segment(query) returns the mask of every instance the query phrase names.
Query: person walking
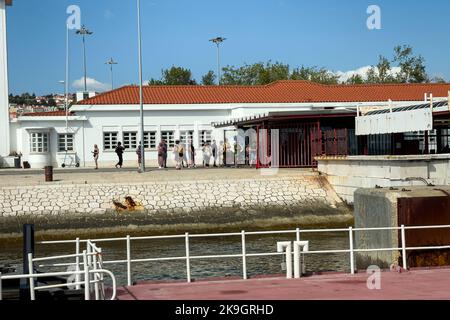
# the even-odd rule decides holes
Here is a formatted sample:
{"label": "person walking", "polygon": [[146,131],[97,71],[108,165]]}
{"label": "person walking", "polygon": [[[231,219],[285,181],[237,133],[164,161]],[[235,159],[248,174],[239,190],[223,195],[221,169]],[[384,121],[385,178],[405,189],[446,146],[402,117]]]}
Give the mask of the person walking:
{"label": "person walking", "polygon": [[117,168],[122,168],[123,164],[123,154],[125,149],[122,145],[119,141],[115,150],[116,155],[117,153],[118,159],[118,163],[114,166]]}
{"label": "person walking", "polygon": [[195,159],[196,154],[194,145],[192,141],[191,140],[189,145],[190,155],[190,165],[192,168],[196,168]]}
{"label": "person walking", "polygon": [[179,144],[183,146],[184,154],[183,152],[182,165],[184,167],[188,167],[189,165],[187,155],[188,151],[187,153],[187,147],[188,147],[187,143],[180,143],[182,144]]}
{"label": "person walking", "polygon": [[167,143],[165,139],[162,140],[162,141],[164,145],[163,159],[164,163],[164,168],[167,168],[167,164],[168,152],[168,147]]}
{"label": "person walking", "polygon": [[218,152],[218,148],[215,140],[213,140],[213,142],[211,146],[212,158],[213,156],[214,162],[213,167],[217,167]]}
{"label": "person walking", "polygon": [[203,150],[203,166],[205,167],[209,167],[210,163],[211,155],[211,147],[208,142],[205,142],[203,145],[202,152]]}
{"label": "person walking", "polygon": [[138,169],[140,169],[142,161],[142,155],[141,151],[142,147],[140,142],[136,150],[136,152],[138,159]]}
{"label": "person walking", "polygon": [[175,143],[174,150],[173,149],[175,163],[176,167],[176,170],[181,170],[182,166],[182,162],[184,155],[184,148],[182,144],[179,143],[181,142],[177,140]]}
{"label": "person walking", "polygon": [[99,149],[97,144],[94,144],[94,150],[92,151],[94,159],[95,164],[95,168],[97,171],[98,167],[98,163],[99,153]]}
{"label": "person walking", "polygon": [[163,140],[162,139],[158,146],[158,161],[159,169],[165,168],[166,166],[167,151],[167,147]]}

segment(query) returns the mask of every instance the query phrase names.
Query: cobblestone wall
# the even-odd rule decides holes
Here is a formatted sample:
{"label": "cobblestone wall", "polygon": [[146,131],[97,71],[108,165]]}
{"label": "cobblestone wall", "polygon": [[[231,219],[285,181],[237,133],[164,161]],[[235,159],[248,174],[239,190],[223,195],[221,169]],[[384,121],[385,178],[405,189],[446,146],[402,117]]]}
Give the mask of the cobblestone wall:
{"label": "cobblestone wall", "polygon": [[117,211],[117,203],[126,205],[125,197],[130,197],[136,204],[136,210],[146,213],[192,213],[197,211],[214,210],[237,207],[243,210],[252,210],[267,207],[282,207],[294,210],[301,208],[312,210],[316,208],[326,208],[333,209],[341,202],[324,178],[317,176],[306,176],[280,179],[275,178],[239,180],[165,182],[110,184],[94,184],[50,185],[27,187],[8,187],[0,189],[0,216],[5,217],[11,217],[29,215],[55,215],[60,216],[68,214],[96,214],[109,213]]}

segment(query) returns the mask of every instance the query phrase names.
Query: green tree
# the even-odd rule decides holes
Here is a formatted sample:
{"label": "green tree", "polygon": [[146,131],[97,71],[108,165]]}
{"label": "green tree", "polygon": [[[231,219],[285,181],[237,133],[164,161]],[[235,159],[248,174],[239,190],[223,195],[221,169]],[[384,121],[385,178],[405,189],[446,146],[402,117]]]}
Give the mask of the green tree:
{"label": "green tree", "polygon": [[442,77],[440,76],[436,76],[432,78],[431,81],[431,82],[436,83],[444,83],[448,82]]}
{"label": "green tree", "polygon": [[208,71],[208,73],[203,76],[202,79],[202,85],[207,86],[215,85],[216,76],[214,72],[212,71]]}
{"label": "green tree", "polygon": [[159,80],[151,79],[149,82],[150,85],[196,85],[196,81],[192,78],[192,74],[191,70],[180,67],[173,66],[169,69],[162,70],[162,78]]}
{"label": "green tree", "polygon": [[301,66],[301,67],[294,69],[292,73],[290,78],[293,80],[303,80],[310,81],[323,84],[339,84],[339,76],[336,74],[324,68],[313,67],[309,67]]}
{"label": "green tree", "polygon": [[352,75],[346,82],[346,84],[364,84],[365,82],[365,81],[361,75],[355,74],[356,75]]}
{"label": "green tree", "polygon": [[261,62],[252,64],[245,64],[244,66],[237,68],[233,66],[228,66],[223,68],[223,74],[221,82],[222,84],[231,85],[264,85],[279,80],[285,80],[289,79],[289,65],[278,62],[274,63],[270,61],[265,64]]}
{"label": "green tree", "polygon": [[429,77],[426,71],[425,60],[421,55],[415,56],[413,54],[413,50],[411,46],[404,45],[402,46],[396,46],[394,49],[395,56],[393,61],[397,62],[400,68],[400,72],[397,77],[399,82],[408,83],[425,83],[430,81]]}
{"label": "green tree", "polygon": [[56,101],[52,98],[51,97],[48,101],[48,106],[52,107],[56,107],[57,106]]}

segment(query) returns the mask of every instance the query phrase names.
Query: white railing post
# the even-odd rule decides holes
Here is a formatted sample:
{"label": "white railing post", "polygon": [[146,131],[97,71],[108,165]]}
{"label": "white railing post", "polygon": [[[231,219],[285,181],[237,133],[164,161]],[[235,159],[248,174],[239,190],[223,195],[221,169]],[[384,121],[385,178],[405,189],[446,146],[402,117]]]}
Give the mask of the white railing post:
{"label": "white railing post", "polygon": [[295,241],[294,244],[294,278],[298,279],[301,277],[302,273],[306,273],[306,266],[304,260],[304,258],[305,254],[301,252],[308,252],[309,250],[309,241]]}
{"label": "white railing post", "polygon": [[185,240],[186,258],[186,266],[187,278],[187,282],[190,283],[191,281],[190,261],[190,256],[189,239],[189,233],[185,233]]}
{"label": "white railing post", "polygon": [[246,280],[247,278],[247,269],[246,252],[246,240],[245,231],[242,231],[242,236],[241,234],[242,242],[242,254],[243,272],[243,279]]}
{"label": "white railing post", "polygon": [[278,242],[277,245],[277,252],[282,253],[285,249],[286,263],[286,278],[291,279],[292,277],[292,242],[288,241],[283,241],[285,242]]}
{"label": "white railing post", "polygon": [[[103,273],[100,273],[100,278],[99,278],[101,282],[101,299],[104,300],[105,300],[106,295],[105,294],[104,277]],[[98,259],[99,269],[103,270],[103,265],[102,250],[100,247],[98,250],[99,255]]]}
{"label": "white railing post", "polygon": [[[94,272],[96,273],[93,274],[94,284],[95,300],[98,301],[100,296],[99,293],[99,285],[98,281],[99,279],[98,273]],[[98,269],[97,262],[97,253],[94,247],[93,264],[93,270],[97,270]]]}
{"label": "white railing post", "polygon": [[80,239],[78,238],[76,238],[76,253],[77,255],[75,259],[76,265],[76,269],[75,282],[77,283],[76,288],[76,290],[80,290],[81,289],[81,285],[79,284],[81,277],[80,272],[79,274],[80,268],[80,259],[78,255],[80,254]]}
{"label": "white railing post", "polygon": [[351,227],[349,227],[349,238],[350,256],[350,264],[351,274],[355,274],[354,257],[354,251],[353,234],[353,228]]}
{"label": "white railing post", "polygon": [[296,241],[301,241],[300,230],[300,228],[296,228]]}
{"label": "white railing post", "polygon": [[83,258],[84,276],[84,282],[85,300],[90,300],[90,285],[89,276],[90,278],[89,271],[88,261],[87,258],[88,258],[86,249],[83,252]]}
{"label": "white railing post", "polygon": [[130,286],[132,285],[131,272],[131,239],[129,235],[128,234],[126,239],[127,255],[127,285]]}
{"label": "white railing post", "polygon": [[[89,239],[86,244],[87,256],[87,263],[90,270],[92,266],[92,258],[90,254],[92,253],[91,242],[91,240]],[[89,272],[89,289],[91,292],[92,288],[91,280],[92,278],[92,276]]]}
{"label": "white railing post", "polygon": [[0,271],[0,302],[2,299],[2,274]]}
{"label": "white railing post", "polygon": [[402,264],[404,269],[407,270],[407,264],[406,247],[406,243],[405,226],[403,225],[401,225],[401,234],[402,252],[402,258],[403,262]]}
{"label": "white railing post", "polygon": [[35,299],[35,292],[34,279],[32,276],[34,272],[33,267],[33,255],[34,254],[30,253],[28,255],[28,265],[30,277],[29,279],[30,291],[30,296],[32,301],[36,300]]}

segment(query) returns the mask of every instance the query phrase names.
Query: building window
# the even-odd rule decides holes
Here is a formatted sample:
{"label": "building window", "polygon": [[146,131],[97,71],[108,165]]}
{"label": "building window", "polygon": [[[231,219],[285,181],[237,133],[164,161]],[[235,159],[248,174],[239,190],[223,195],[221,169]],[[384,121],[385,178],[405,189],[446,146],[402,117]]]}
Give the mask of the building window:
{"label": "building window", "polygon": [[58,152],[73,151],[74,149],[73,139],[74,140],[73,134],[59,134],[58,137]]}
{"label": "building window", "polygon": [[189,143],[193,142],[193,139],[194,131],[181,131],[180,134],[180,140],[182,144],[188,145]]}
{"label": "building window", "polygon": [[103,142],[104,150],[114,150],[117,144],[117,140],[118,134],[117,132],[104,132],[103,135]]}
{"label": "building window", "polygon": [[123,135],[123,145],[125,149],[136,149],[137,147],[137,132],[124,132]]}
{"label": "building window", "polygon": [[145,132],[144,135],[144,149],[156,149],[156,131],[153,131],[149,132]]}
{"label": "building window", "polygon": [[30,133],[30,152],[33,153],[45,153],[49,152],[49,133],[43,132],[32,132],[34,133]]}
{"label": "building window", "polygon": [[204,130],[199,132],[199,146],[201,146],[206,142],[211,143],[212,141],[212,131],[210,130]]}
{"label": "building window", "polygon": [[174,132],[172,131],[162,131],[161,134],[161,138],[165,140],[167,144],[168,148],[173,148],[175,145]]}

